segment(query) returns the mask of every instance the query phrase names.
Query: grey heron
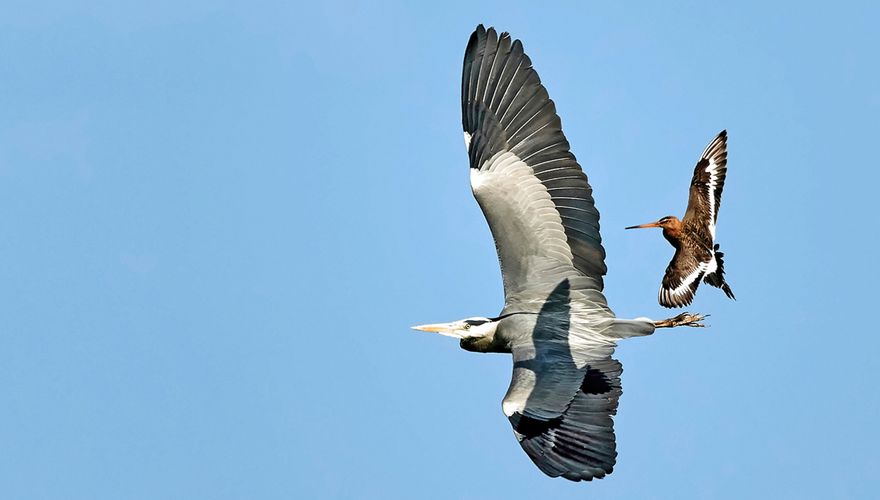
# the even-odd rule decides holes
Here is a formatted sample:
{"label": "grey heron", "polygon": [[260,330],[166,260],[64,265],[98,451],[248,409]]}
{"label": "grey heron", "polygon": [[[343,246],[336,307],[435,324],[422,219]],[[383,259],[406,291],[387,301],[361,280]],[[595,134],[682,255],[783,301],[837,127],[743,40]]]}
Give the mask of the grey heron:
{"label": "grey heron", "polygon": [[462,117],[465,141],[470,162],[470,185],[493,235],[502,271],[505,304],[499,316],[470,318],[449,323],[417,326],[413,328],[458,338],[463,350],[513,354],[513,376],[501,406],[524,450],[541,471],[552,477],[561,476],[572,481],[589,480],[611,473],[617,455],[612,421],[621,393],[621,364],[611,356],[619,340],[653,333],[658,327],[701,326],[702,316],[685,313],[659,322],[644,318],[629,320],[616,318],[602,293],[606,267],[599,229],[599,219],[588,180],[569,148],[553,104],[519,41],[479,25],[471,37],[465,53],[462,80]]}

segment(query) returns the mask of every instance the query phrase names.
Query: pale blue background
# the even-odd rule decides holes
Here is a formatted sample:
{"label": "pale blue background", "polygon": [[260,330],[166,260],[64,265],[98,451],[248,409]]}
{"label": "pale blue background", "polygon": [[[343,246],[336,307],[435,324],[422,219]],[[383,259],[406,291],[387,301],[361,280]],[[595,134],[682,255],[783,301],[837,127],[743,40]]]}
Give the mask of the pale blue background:
{"label": "pale blue background", "polygon": [[[624,7],[602,2],[265,3],[93,2],[80,5],[4,1],[0,20],[0,497],[11,499],[547,498],[871,498],[880,488],[878,373],[876,189],[880,106],[878,8],[864,4],[666,2]],[[470,193],[459,116],[459,68],[469,34],[482,21],[520,37],[558,106],[568,138],[595,189],[608,256],[607,296],[618,315],[664,317],[655,292],[672,250],[657,232],[623,232],[624,226],[683,212],[692,166],[703,147],[723,127],[730,132],[730,169],[718,229],[737,303],[706,287],[690,309],[710,313],[712,329],[675,331],[626,342],[619,348],[625,389],[616,423],[620,456],[614,475],[597,483],[576,484],[544,477],[521,450],[499,408],[511,374],[508,357],[466,353],[453,340],[409,330],[411,324],[496,314],[503,303],[499,273],[488,229]]]}

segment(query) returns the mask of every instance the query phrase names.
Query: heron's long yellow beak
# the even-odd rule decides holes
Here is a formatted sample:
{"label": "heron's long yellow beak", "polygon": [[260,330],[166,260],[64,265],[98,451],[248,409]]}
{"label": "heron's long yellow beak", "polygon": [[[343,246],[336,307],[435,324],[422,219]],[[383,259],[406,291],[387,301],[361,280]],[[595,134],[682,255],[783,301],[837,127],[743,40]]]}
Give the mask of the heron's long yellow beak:
{"label": "heron's long yellow beak", "polygon": [[639,225],[626,227],[625,229],[648,228],[658,227],[662,227],[659,221],[655,221],[657,222],[653,222]]}
{"label": "heron's long yellow beak", "polygon": [[412,329],[422,331],[430,332],[456,338],[462,338],[462,335],[456,330],[456,323],[442,323],[440,324],[430,324],[413,326]]}
{"label": "heron's long yellow beak", "polygon": [[426,325],[422,325],[412,326],[411,328],[415,330],[438,333],[445,331],[449,329],[449,324],[428,324]]}

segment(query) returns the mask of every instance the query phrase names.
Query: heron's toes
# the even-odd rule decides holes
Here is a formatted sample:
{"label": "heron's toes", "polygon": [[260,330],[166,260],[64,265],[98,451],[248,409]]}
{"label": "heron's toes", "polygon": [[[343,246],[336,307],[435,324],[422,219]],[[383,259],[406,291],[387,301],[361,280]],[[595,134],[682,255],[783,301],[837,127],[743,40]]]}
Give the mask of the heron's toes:
{"label": "heron's toes", "polygon": [[680,326],[697,327],[701,328],[707,326],[701,322],[709,315],[693,314],[686,312],[681,314],[674,318],[676,326]]}
{"label": "heron's toes", "polygon": [[654,322],[656,328],[672,328],[682,326],[695,327],[699,327],[701,328],[706,326],[701,322],[709,315],[693,314],[685,312],[674,317],[659,321]]}

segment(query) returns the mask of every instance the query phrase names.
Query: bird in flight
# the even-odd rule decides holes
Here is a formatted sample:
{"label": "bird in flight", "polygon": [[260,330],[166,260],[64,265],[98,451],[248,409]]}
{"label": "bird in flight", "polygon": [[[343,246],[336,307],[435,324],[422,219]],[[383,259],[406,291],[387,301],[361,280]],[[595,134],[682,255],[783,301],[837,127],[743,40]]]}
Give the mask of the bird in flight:
{"label": "bird in flight", "polygon": [[569,148],[553,103],[518,40],[479,25],[471,37],[465,52],[462,80],[462,116],[464,137],[470,162],[471,189],[490,226],[501,266],[506,305],[496,317],[473,317],[449,323],[423,325],[412,328],[458,338],[463,349],[482,353],[510,353],[513,358],[513,377],[501,405],[522,448],[541,471],[551,476],[577,481],[599,478],[611,473],[617,457],[612,418],[616,413],[621,392],[621,364],[611,357],[619,340],[652,334],[657,327],[702,326],[702,315],[685,313],[662,321],[617,319],[602,294],[606,269],[599,228],[599,217],[588,180]]}
{"label": "bird in flight", "polygon": [[666,308],[684,307],[691,304],[701,280],[724,291],[727,297],[736,299],[724,276],[724,254],[719,251],[719,245],[715,243],[716,225],[727,168],[727,131],[721,131],[707,146],[696,165],[691,183],[687,209],[682,220],[674,216],[666,216],[655,222],[624,228],[628,229],[661,227],[666,240],[675,248],[675,253],[665,272],[658,295],[659,303]]}

